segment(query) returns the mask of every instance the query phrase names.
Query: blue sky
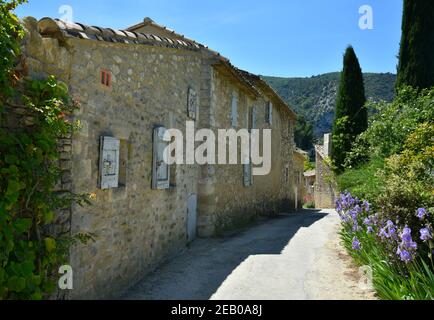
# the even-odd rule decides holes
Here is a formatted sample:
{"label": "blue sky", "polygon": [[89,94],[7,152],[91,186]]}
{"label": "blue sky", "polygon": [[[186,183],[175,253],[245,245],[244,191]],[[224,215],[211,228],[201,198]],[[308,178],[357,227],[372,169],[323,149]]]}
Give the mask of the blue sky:
{"label": "blue sky", "polygon": [[[19,17],[30,16],[41,18],[46,16],[60,18],[59,8],[63,5],[71,5],[74,21],[92,25],[122,29],[142,21],[147,16],[160,23],[219,52],[230,59],[234,65],[257,74],[292,77],[297,76],[310,76],[340,70],[342,66],[342,55],[347,45],[351,44],[355,49],[364,72],[396,72],[397,58],[401,31],[402,7],[402,0],[223,0],[219,1],[201,0],[30,0],[15,11]],[[363,5],[370,5],[373,10],[374,30],[359,29],[359,8]]]}

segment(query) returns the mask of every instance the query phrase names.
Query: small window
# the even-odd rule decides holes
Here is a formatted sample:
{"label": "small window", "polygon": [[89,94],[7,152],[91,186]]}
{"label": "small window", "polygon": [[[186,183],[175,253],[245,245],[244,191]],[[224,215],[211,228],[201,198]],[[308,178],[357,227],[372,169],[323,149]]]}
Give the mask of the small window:
{"label": "small window", "polygon": [[101,70],[101,84],[106,87],[110,87],[111,85],[111,75],[109,71],[105,70]]}
{"label": "small window", "polygon": [[153,138],[153,160],[152,183],[152,189],[158,190],[169,189],[170,187],[170,167],[166,161],[167,159],[165,152],[167,152],[167,147],[170,141],[165,141],[164,137],[166,130],[164,127],[158,127],[154,129]]}
{"label": "small window", "polygon": [[272,121],[273,105],[271,101],[270,101],[266,103],[266,123],[271,125],[272,123]]}
{"label": "small window", "polygon": [[238,97],[236,93],[235,92],[232,94],[231,107],[231,126],[233,127],[237,127],[238,125]]}

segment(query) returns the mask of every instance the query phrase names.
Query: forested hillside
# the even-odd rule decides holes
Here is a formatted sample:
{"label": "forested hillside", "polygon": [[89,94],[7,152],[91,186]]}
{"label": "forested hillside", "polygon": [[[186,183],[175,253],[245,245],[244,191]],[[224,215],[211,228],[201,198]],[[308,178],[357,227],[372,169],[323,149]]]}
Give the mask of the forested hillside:
{"label": "forested hillside", "polygon": [[[293,78],[263,77],[291,107],[298,115],[304,117],[308,123],[312,124],[315,138],[320,138],[324,133],[331,132],[331,128],[333,119],[337,88],[339,83],[340,73],[336,72],[305,78]],[[396,75],[389,73],[365,73],[364,76],[366,95],[367,99],[376,101],[381,100],[392,101],[394,94],[394,87],[396,79]]]}

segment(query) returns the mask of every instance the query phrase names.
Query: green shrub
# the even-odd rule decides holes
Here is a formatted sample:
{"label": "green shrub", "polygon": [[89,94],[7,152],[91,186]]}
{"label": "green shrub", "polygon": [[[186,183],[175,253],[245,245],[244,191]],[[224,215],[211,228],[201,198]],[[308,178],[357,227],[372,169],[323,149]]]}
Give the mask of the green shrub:
{"label": "green shrub", "polygon": [[348,169],[342,174],[337,177],[338,188],[342,192],[347,191],[361,199],[365,199],[374,204],[376,203],[376,198],[384,186],[384,182],[379,175],[380,170],[384,168],[384,160],[378,157],[374,157],[369,162],[352,169]]}
{"label": "green shrub", "polygon": [[315,202],[311,200],[311,201],[306,202],[303,206],[303,208],[308,209],[315,209],[316,205],[315,207]]}
{"label": "green shrub", "polygon": [[397,97],[392,103],[380,102],[378,103],[370,102],[368,108],[376,110],[375,114],[370,119],[370,123],[368,128],[365,132],[361,134],[353,148],[353,154],[348,154],[347,165],[352,163],[351,158],[365,150],[365,155],[372,155],[385,158],[403,151],[407,137],[413,133],[421,123],[432,123],[434,116],[434,89],[419,91],[408,87],[399,90]]}

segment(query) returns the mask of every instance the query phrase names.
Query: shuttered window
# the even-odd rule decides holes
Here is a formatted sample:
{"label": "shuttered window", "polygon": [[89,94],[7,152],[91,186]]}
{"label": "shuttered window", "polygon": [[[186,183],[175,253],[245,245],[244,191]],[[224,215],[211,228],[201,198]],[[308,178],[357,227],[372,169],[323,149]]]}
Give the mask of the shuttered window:
{"label": "shuttered window", "polygon": [[164,140],[164,136],[166,129],[163,127],[158,127],[154,129],[153,138],[153,160],[152,183],[152,188],[157,190],[168,189],[170,186],[170,167],[165,160],[168,157],[165,157],[166,148],[170,142]]}
{"label": "shuttered window", "polygon": [[231,106],[231,123],[232,127],[237,127],[238,125],[238,97],[236,93],[233,93],[232,97]]}
{"label": "shuttered window", "polygon": [[103,189],[117,188],[119,183],[119,162],[120,144],[120,140],[112,137],[106,137],[104,136],[100,138],[100,188]]}

